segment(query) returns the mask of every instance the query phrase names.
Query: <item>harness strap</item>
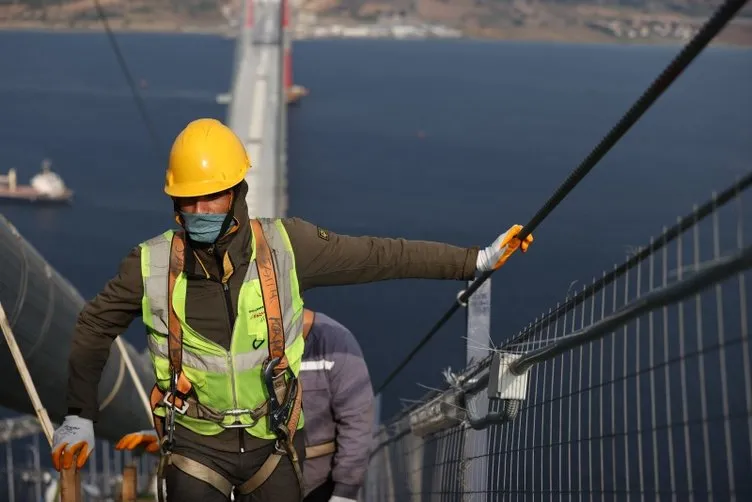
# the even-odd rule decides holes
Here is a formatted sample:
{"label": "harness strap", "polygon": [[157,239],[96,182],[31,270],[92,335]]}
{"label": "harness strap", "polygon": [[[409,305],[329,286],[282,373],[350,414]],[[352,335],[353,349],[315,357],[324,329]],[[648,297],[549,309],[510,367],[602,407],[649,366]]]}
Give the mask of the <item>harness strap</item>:
{"label": "harness strap", "polygon": [[[278,363],[274,370],[274,376],[283,379],[289,364],[285,351],[285,336],[282,313],[272,255],[260,222],[256,219],[251,219],[251,225],[256,245],[256,260],[268,329],[269,362],[278,358]],[[298,480],[301,499],[303,491],[303,478],[293,440],[302,411],[302,390],[299,384],[287,386],[283,402],[294,399],[285,427],[286,431],[285,438],[277,442],[276,449],[253,476],[236,488],[239,494],[251,493],[263,484],[275,470],[283,455],[289,456]],[[289,395],[295,391],[295,396]],[[306,318],[304,310],[304,324]]]}
{"label": "harness strap", "polygon": [[288,424],[288,428],[290,431],[289,439],[282,443],[283,451],[278,449],[268,457],[262,465],[251,478],[236,488],[237,493],[243,495],[251,493],[262,485],[271,475],[284,455],[288,455],[291,461],[298,480],[300,492],[302,498],[303,482],[302,472],[300,469],[298,456],[293,443],[294,434],[301,414],[302,406],[302,392],[298,391]]}
{"label": "harness strap", "polygon": [[229,499],[233,489],[233,485],[223,476],[212,469],[196,461],[184,456],[172,453],[167,461],[168,465],[171,464],[186,474],[205,482],[216,489]]}
{"label": "harness strap", "polygon": [[[173,404],[169,398],[168,392],[164,392],[155,384],[151,391],[150,402],[153,411],[160,406],[175,406],[178,413],[191,418],[211,421],[220,424],[222,424],[226,414],[208,406],[202,404],[193,397],[188,397],[184,399],[176,396]],[[268,414],[269,404],[268,400],[254,409],[249,411],[248,414],[252,419],[257,421]],[[281,380],[273,382],[279,399],[283,399],[286,388],[285,382]],[[178,387],[180,393],[181,380],[179,378]]]}
{"label": "harness strap", "polygon": [[315,313],[308,309],[304,309],[303,316],[303,335],[304,341],[308,337],[314,321],[315,319]]}
{"label": "harness strap", "polygon": [[[183,331],[178,317],[173,306],[173,292],[178,276],[183,273],[185,260],[185,240],[183,232],[178,231],[173,233],[170,252],[167,295],[168,315],[168,350],[170,374],[177,377],[175,392],[170,396],[172,400],[170,404],[176,409],[180,410],[184,409],[185,400],[192,389],[192,385],[182,371]],[[163,404],[165,393],[155,385],[151,392],[150,401],[156,431],[161,441],[165,432],[165,419],[156,415],[154,412],[159,405]]]}
{"label": "harness strap", "polygon": [[336,452],[336,441],[330,441],[328,442],[319,444],[306,447],[306,460],[320,457],[332,454]]}
{"label": "harness strap", "polygon": [[158,502],[165,502],[165,497],[166,497],[164,484],[165,480],[165,469],[168,463],[172,453],[162,451],[160,455],[160,459],[158,464],[157,473],[157,498]]}
{"label": "harness strap", "polygon": [[[275,376],[282,376],[289,365],[285,352],[285,335],[276,276],[272,258],[272,253],[261,224],[258,219],[251,219],[251,226],[256,244],[256,263],[258,270],[268,328],[268,343],[270,360],[279,358],[280,362],[275,371]],[[294,402],[286,425],[288,430],[287,439],[291,446],[302,411],[302,391],[298,381],[295,397],[289,395],[292,390],[292,386],[287,386],[285,401],[292,397]]]}
{"label": "harness strap", "polygon": [[267,457],[265,461],[252,477],[236,488],[237,493],[243,495],[251,493],[261,486],[273,473],[280,461],[283,455],[275,452]]}
{"label": "harness strap", "polygon": [[176,375],[180,376],[182,372],[182,358],[183,332],[176,312],[173,306],[173,292],[178,276],[183,273],[184,268],[185,250],[185,242],[183,232],[174,232],[171,244],[169,267],[168,286],[168,351],[170,363],[170,368]]}
{"label": "harness strap", "polygon": [[285,337],[282,312],[272,254],[261,224],[256,218],[250,221],[256,247],[256,257],[255,261],[259,277],[268,331],[268,338],[269,360],[279,359],[279,363],[275,369],[274,375],[279,376],[290,366],[285,353]]}

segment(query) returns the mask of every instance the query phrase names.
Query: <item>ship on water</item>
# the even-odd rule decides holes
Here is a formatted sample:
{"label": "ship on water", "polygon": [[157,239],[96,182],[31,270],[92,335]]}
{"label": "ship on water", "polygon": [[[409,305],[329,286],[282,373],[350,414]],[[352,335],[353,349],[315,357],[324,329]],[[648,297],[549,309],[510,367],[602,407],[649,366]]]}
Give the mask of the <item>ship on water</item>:
{"label": "ship on water", "polygon": [[16,169],[11,167],[7,175],[0,175],[0,200],[57,203],[67,203],[72,200],[73,192],[65,184],[60,176],[51,170],[51,163],[50,159],[44,159],[39,173],[32,177],[29,185],[18,184]]}

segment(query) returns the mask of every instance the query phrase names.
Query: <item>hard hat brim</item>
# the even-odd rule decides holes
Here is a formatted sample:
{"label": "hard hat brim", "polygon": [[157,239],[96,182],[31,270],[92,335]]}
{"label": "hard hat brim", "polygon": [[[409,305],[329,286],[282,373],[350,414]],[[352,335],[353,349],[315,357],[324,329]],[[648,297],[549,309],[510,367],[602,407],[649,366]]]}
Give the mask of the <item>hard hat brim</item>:
{"label": "hard hat brim", "polygon": [[195,197],[208,195],[224,191],[233,187],[244,180],[247,169],[240,176],[219,182],[214,180],[190,183],[174,183],[169,186],[165,183],[164,192],[171,197]]}

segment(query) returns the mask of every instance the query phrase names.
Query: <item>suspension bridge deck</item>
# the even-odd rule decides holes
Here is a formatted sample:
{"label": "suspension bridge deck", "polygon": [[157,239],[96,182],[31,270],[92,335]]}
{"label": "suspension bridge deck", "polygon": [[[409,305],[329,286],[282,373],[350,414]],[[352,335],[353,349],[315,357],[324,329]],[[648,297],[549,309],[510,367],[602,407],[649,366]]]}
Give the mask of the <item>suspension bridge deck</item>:
{"label": "suspension bridge deck", "polygon": [[252,217],[278,217],[284,214],[286,207],[286,182],[285,133],[286,100],[284,94],[282,73],[283,21],[281,0],[258,2],[247,0],[244,5],[245,12],[241,31],[236,47],[235,68],[228,115],[229,126],[239,135],[246,145],[252,164],[246,178],[248,185],[247,203]]}

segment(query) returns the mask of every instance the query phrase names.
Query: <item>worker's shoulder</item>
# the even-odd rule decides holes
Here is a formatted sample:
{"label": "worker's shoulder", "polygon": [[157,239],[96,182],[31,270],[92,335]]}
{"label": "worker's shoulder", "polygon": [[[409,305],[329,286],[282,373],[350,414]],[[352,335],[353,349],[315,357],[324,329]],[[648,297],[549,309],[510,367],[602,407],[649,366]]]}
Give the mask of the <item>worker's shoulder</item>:
{"label": "worker's shoulder", "polygon": [[261,217],[251,218],[251,222],[256,221],[259,223],[264,231],[267,231],[276,227],[278,228],[281,223],[282,228],[289,233],[287,226],[285,223],[288,218],[279,218]]}
{"label": "worker's shoulder", "polygon": [[327,315],[320,312],[316,312],[312,327],[311,334],[315,336],[316,343],[323,347],[328,351],[340,351],[350,353],[361,353],[360,347],[353,333],[345,326]]}
{"label": "worker's shoulder", "polygon": [[137,270],[140,274],[141,266],[141,258],[142,252],[141,245],[136,245],[130,249],[128,253],[121,261],[120,268],[122,273],[124,270],[129,272],[132,270]]}
{"label": "worker's shoulder", "polygon": [[287,217],[280,220],[286,231],[294,248],[301,247],[305,249],[321,249],[321,246],[338,245],[340,242],[337,235],[326,228],[317,225],[298,217]]}
{"label": "worker's shoulder", "polygon": [[174,230],[168,230],[145,240],[132,247],[130,251],[122,261],[121,267],[126,267],[137,266],[140,272],[141,265],[135,265],[141,262],[142,253],[146,250],[148,254],[145,256],[153,257],[154,253],[158,253],[160,248],[168,252],[172,244],[171,236]]}
{"label": "worker's shoulder", "polygon": [[307,227],[312,225],[299,217],[285,217],[272,220],[273,221],[280,221],[285,228],[288,233],[293,232],[298,232],[305,231]]}

